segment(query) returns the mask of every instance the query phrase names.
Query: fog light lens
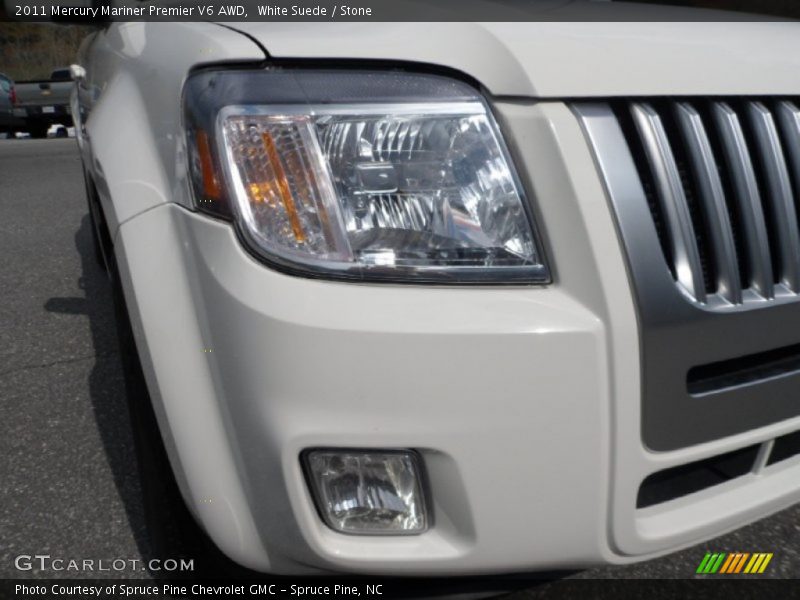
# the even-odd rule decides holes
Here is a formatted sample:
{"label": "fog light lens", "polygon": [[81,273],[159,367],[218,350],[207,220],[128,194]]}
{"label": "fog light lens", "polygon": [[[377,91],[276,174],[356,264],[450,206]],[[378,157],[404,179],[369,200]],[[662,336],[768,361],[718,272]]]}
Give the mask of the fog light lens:
{"label": "fog light lens", "polygon": [[336,531],[354,534],[418,534],[426,530],[428,523],[421,480],[421,468],[417,454],[408,451],[314,450],[306,453],[305,457],[310,483],[319,510],[328,525]]}

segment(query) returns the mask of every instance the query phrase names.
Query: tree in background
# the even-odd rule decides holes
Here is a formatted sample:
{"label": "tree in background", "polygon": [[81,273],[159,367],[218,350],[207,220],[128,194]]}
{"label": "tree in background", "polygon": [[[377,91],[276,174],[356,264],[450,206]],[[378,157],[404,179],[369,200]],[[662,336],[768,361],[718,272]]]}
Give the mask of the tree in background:
{"label": "tree in background", "polygon": [[81,41],[92,30],[85,26],[22,23],[18,22],[0,23],[0,71],[15,80],[46,79],[54,68],[69,66],[74,60]]}

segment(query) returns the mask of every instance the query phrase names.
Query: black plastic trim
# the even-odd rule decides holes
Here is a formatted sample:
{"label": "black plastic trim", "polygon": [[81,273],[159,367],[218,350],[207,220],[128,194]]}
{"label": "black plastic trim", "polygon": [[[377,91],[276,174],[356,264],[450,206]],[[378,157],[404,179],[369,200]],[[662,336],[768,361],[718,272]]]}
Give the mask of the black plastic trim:
{"label": "black plastic trim", "polygon": [[751,472],[758,456],[760,445],[754,445],[748,447],[687,464],[663,470],[650,475],[642,483],[639,489],[636,507],[640,509],[677,499],[729,481]]}

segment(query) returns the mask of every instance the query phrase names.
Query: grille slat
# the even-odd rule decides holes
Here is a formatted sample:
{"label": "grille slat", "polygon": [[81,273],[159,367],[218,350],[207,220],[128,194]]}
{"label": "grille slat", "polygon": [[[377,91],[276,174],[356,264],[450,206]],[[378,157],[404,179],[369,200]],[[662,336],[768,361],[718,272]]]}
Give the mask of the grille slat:
{"label": "grille slat", "polygon": [[750,269],[750,286],[764,298],[774,298],[774,283],[768,235],[756,177],[743,129],[738,115],[726,102],[713,103],[712,110],[723,146],[723,152],[733,188],[735,208],[741,216],[740,222],[743,229],[745,250]]}
{"label": "grille slat", "polygon": [[684,189],[671,147],[661,118],[652,106],[646,103],[634,103],[631,107],[631,113],[645,151],[665,219],[672,257],[674,273],[679,284],[693,297],[700,302],[705,302],[706,296],[702,265],[693,224]]}
{"label": "grille slat", "polygon": [[756,308],[800,298],[800,98],[730,98],[648,98],[611,101],[611,108],[630,150],[656,231],[664,259],[677,286],[691,300],[713,311],[737,307]]}
{"label": "grille slat", "polygon": [[781,101],[777,103],[776,112],[784,143],[789,166],[789,170],[794,180],[794,190],[796,204],[800,199],[800,108],[795,104],[789,101]]}
{"label": "grille slat", "polygon": [[777,238],[774,242],[778,255],[779,270],[777,274],[781,282],[795,292],[800,291],[800,235],[798,235],[798,224],[791,184],[780,140],[772,113],[760,102],[747,103],[747,110],[751,125],[755,134],[756,149],[763,165],[765,195],[761,196],[772,222],[772,228]]}
{"label": "grille slat", "polygon": [[[773,113],[785,160],[792,161],[788,139],[798,133],[793,107],[800,107],[800,96],[792,98],[764,97],[740,97],[614,98],[601,101],[575,100],[570,104],[592,153],[609,204],[624,255],[639,326],[641,357],[641,406],[639,421],[642,443],[654,452],[668,452],[738,435],[798,417],[797,386],[800,370],[792,361],[798,356],[773,355],[772,350],[796,347],[800,341],[800,294],[779,283],[774,286],[774,298],[766,299],[753,287],[747,233],[756,230],[749,216],[763,211],[761,202],[767,192],[765,170],[747,114],[747,103],[759,100]],[[703,265],[707,265],[705,304],[691,298],[677,279],[670,253],[670,234],[662,208],[665,202],[648,165],[650,147],[644,147],[631,110],[632,104],[648,104],[660,117],[680,176]],[[725,299],[718,288],[719,271],[710,232],[713,226],[703,210],[709,206],[676,111],[678,102],[688,104],[699,114],[722,188],[738,262],[743,301],[736,305]],[[739,195],[733,179],[747,179],[734,169],[744,161],[741,150],[726,153],[724,136],[745,147],[754,163],[750,170],[752,188],[762,195]],[[756,247],[765,265],[771,265],[770,243],[778,238],[766,223],[761,222],[761,244]],[[778,111],[781,99],[791,102],[791,132],[784,126],[786,107]],[[800,202],[794,166],[788,170],[796,202]],[[767,452],[762,444],[755,467],[762,468]],[[717,113],[722,114],[722,128],[718,124]]]}
{"label": "grille slat", "polygon": [[676,105],[675,112],[691,162],[702,208],[706,216],[717,278],[717,292],[732,304],[742,303],[742,291],[734,237],[721,180],[708,136],[699,112],[689,102],[681,102]]}

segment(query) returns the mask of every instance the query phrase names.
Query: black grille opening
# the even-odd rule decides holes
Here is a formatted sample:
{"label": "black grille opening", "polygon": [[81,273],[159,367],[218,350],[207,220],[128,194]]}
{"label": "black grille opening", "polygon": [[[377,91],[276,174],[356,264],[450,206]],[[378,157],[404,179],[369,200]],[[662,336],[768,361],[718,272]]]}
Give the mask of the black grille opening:
{"label": "black grille opening", "polygon": [[718,129],[711,114],[711,102],[699,102],[694,105],[701,116],[709,141],[722,187],[731,228],[735,248],[741,288],[746,289],[751,286],[751,272],[747,257],[742,213],[738,204],[734,201],[735,195],[729,171],[725,163],[723,146]]}
{"label": "black grille opening", "polygon": [[687,153],[685,140],[679,135],[680,127],[676,121],[674,111],[677,106],[672,102],[660,101],[653,104],[662,119],[671,148],[691,217],[702,270],[705,292],[711,294],[717,292],[717,276],[716,267],[717,261],[712,258],[712,247],[709,241],[710,237],[708,220],[710,216],[700,207],[697,177]]}
{"label": "black grille opening", "polygon": [[757,383],[767,380],[796,374],[800,373],[800,343],[768,351],[694,367],[687,372],[687,389],[690,395],[699,396],[740,386]]}
{"label": "black grille opening", "polygon": [[751,120],[747,113],[743,100],[729,104],[737,112],[747,143],[748,153],[752,163],[765,223],[769,245],[769,251],[773,276],[773,283],[780,283],[783,271],[782,256],[778,231],[778,225],[775,221],[775,216],[770,204],[771,195],[767,183],[767,178],[765,162],[766,157],[759,152]]}
{"label": "black grille opening", "polygon": [[669,241],[665,218],[661,205],[658,199],[654,181],[647,160],[645,151],[631,114],[629,102],[613,102],[611,106],[617,118],[627,142],[644,191],[646,200],[652,217],[661,248],[673,278],[677,277],[674,267],[674,262],[671,247]]}
{"label": "black grille opening", "polygon": [[[800,227],[800,169],[788,168],[789,177],[791,182],[794,196],[798,230]],[[777,117],[776,124],[784,155],[791,165],[792,158],[788,149],[787,137],[789,134],[786,130],[781,119]],[[779,99],[769,103],[769,107],[775,116],[778,112],[778,110],[781,100]],[[789,99],[795,106],[800,106],[800,102]]]}
{"label": "black grille opening", "polygon": [[800,454],[800,430],[780,437],[775,440],[773,447],[768,460],[767,465],[771,465],[791,458]]}
{"label": "black grille opening", "polygon": [[637,497],[637,508],[644,508],[680,498],[726,482],[751,472],[758,456],[759,444],[692,463],[660,471],[649,476],[642,482]]}
{"label": "black grille opening", "polygon": [[[711,242],[708,215],[701,205],[698,188],[697,175],[692,168],[685,141],[682,137],[675,115],[676,103],[668,99],[640,99],[651,106],[658,114],[663,126],[678,173],[693,227],[700,263],[705,292],[709,294],[717,293],[717,259],[713,255],[713,248]],[[617,102],[612,105],[632,154],[646,197],[664,255],[673,277],[677,279],[671,247],[670,233],[667,227],[661,201],[658,196],[656,181],[641,138],[632,117],[630,103]],[[699,109],[700,101],[692,104]]]}

